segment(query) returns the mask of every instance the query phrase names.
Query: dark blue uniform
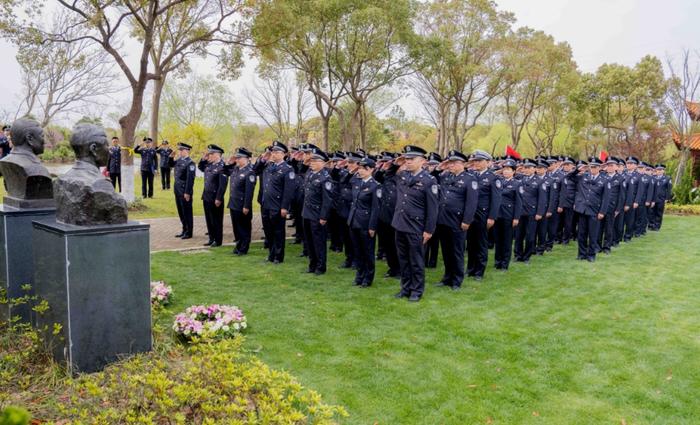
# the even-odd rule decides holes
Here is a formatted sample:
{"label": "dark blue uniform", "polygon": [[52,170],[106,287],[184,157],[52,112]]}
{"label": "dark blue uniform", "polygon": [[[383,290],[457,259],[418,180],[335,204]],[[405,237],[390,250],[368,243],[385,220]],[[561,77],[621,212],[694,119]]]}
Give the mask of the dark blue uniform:
{"label": "dark blue uniform", "polygon": [[308,166],[301,161],[292,158],[288,163],[294,169],[296,176],[295,181],[297,182],[292,202],[291,209],[294,218],[295,236],[295,244],[301,243],[303,246],[303,255],[307,255],[307,251],[306,242],[304,238],[303,220],[302,216],[304,195],[304,187],[305,175],[308,170]]}
{"label": "dark blue uniform", "polygon": [[495,220],[498,218],[501,202],[501,198],[502,184],[501,179],[487,169],[481,173],[475,172],[474,176],[478,185],[478,196],[477,207],[474,219],[468,231],[468,250],[467,275],[479,279],[483,277],[487,265],[488,257],[488,235],[487,220]]}
{"label": "dark blue uniform", "polygon": [[[236,246],[233,254],[242,255],[247,254],[250,246],[252,230],[252,222],[253,214],[252,205],[256,182],[256,176],[251,165],[249,164],[242,168],[232,165],[226,166],[225,174],[230,176],[229,184],[230,190],[230,195],[228,204]],[[247,209],[245,214],[243,209]]]}
{"label": "dark blue uniform", "polygon": [[494,227],[495,251],[495,269],[507,270],[511,261],[514,227],[515,229],[514,220],[520,220],[522,213],[522,201],[520,189],[522,183],[514,178],[502,180],[502,199],[499,214]]}
{"label": "dark blue uniform", "polygon": [[121,192],[121,146],[111,146],[109,149],[109,156],[107,168],[113,187],[117,190],[117,183],[119,186],[118,192],[122,193]]}
{"label": "dark blue uniform", "polygon": [[544,217],[546,213],[547,201],[547,189],[546,184],[539,176],[534,175],[530,176],[523,176],[520,180],[521,185],[518,190],[521,196],[522,204],[522,214],[517,228],[515,237],[516,239],[514,252],[516,257],[516,261],[523,262],[528,262],[535,251],[535,246],[537,222],[536,216]]}
{"label": "dark blue uniform", "polygon": [[324,168],[317,172],[307,171],[304,183],[304,199],[302,214],[304,221],[303,226],[309,259],[308,272],[312,273],[321,274],[326,272],[327,263],[327,223],[332,205],[332,195],[334,184],[327,170]]}
{"label": "dark blue uniform", "polygon": [[545,213],[542,217],[536,224],[536,230],[535,253],[538,255],[543,255],[546,249],[546,244],[548,225],[548,219],[547,214],[551,212],[550,206],[552,183],[552,181],[549,175],[538,176],[544,185],[545,197]]}
{"label": "dark blue uniform", "polygon": [[[375,233],[378,226],[379,208],[379,184],[371,176],[366,180],[359,178],[353,180],[353,197],[347,223],[350,229],[357,267],[354,284],[368,288],[372,283],[375,273]],[[374,234],[369,236],[370,230]]]}
{"label": "dark blue uniform", "polygon": [[265,236],[269,251],[268,261],[279,263],[284,262],[285,240],[285,223],[286,217],[282,217],[281,210],[289,211],[294,194],[296,174],[290,165],[283,161],[277,163],[259,160],[254,167],[256,174],[262,173],[262,208],[261,215]]}
{"label": "dark blue uniform", "polygon": [[161,176],[161,182],[163,190],[170,189],[170,182],[171,178],[170,174],[171,164],[171,160],[170,156],[174,150],[168,147],[159,147],[156,151],[159,156],[159,161]]}
{"label": "dark blue uniform", "polygon": [[338,218],[335,224],[336,228],[335,231],[341,238],[343,247],[345,254],[345,261],[341,267],[345,268],[349,268],[357,265],[355,261],[355,256],[349,227],[347,223],[353,197],[353,186],[358,178],[356,174],[345,170],[335,169],[331,171],[331,176],[338,186],[335,195],[334,208]]}
{"label": "dark blue uniform", "polygon": [[672,193],[672,188],[671,177],[664,175],[659,176],[654,176],[657,186],[655,194],[655,204],[653,210],[652,218],[650,221],[649,229],[655,231],[660,230],[662,223],[665,206],[666,202],[671,199]]}
{"label": "dark blue uniform", "polygon": [[478,185],[475,178],[468,172],[464,171],[458,175],[448,172],[442,174],[440,182],[441,186],[437,224],[437,229],[435,237],[439,238],[442,247],[445,270],[441,283],[447,286],[456,287],[461,287],[464,277],[464,259],[465,245],[467,232],[462,229],[462,225],[472,225],[478,202]]}
{"label": "dark blue uniform", "polygon": [[609,203],[610,183],[604,175],[600,174],[594,176],[590,173],[579,174],[575,171],[569,176],[577,181],[577,191],[574,209],[579,215],[578,226],[578,259],[585,259],[589,261],[594,261],[596,254],[599,250],[598,240],[598,236],[601,220],[597,215],[606,213]]}
{"label": "dark blue uniform", "polygon": [[626,188],[627,189],[626,196],[625,205],[628,209],[625,214],[625,224],[624,241],[626,242],[630,241],[635,234],[636,223],[639,206],[636,202],[640,176],[640,174],[635,171],[633,172],[628,172],[625,174]]}
{"label": "dark blue uniform", "polygon": [[612,247],[615,243],[615,224],[617,219],[622,213],[624,202],[624,191],[622,185],[623,179],[619,174],[615,173],[614,175],[605,175],[608,181],[609,199],[608,206],[601,224],[601,229],[599,238],[601,251],[605,253],[610,253]]}
{"label": "dark blue uniform", "polygon": [[424,293],[425,282],[423,232],[433,234],[436,228],[438,203],[438,186],[436,180],[426,170],[421,170],[415,175],[408,171],[398,172],[396,181],[397,195],[396,208],[391,222],[396,232],[395,237],[401,276],[401,289],[400,296],[418,298]]}
{"label": "dark blue uniform", "polygon": [[575,200],[576,190],[576,182],[570,178],[564,173],[561,178],[560,197],[559,195],[558,208],[562,208],[562,212],[559,215],[560,226],[561,230],[561,241],[565,246],[574,237],[575,215],[573,208]]}
{"label": "dark blue uniform", "polygon": [[635,219],[635,228],[634,235],[638,237],[646,233],[647,218],[648,206],[650,205],[649,194],[649,187],[651,184],[651,179],[649,175],[640,173],[639,181],[635,201],[638,205],[637,212]]}
{"label": "dark blue uniform", "polygon": [[384,248],[388,269],[385,277],[400,277],[400,271],[399,262],[395,242],[395,230],[391,224],[396,206],[396,185],[398,165],[392,164],[387,170],[382,169],[375,172],[375,179],[382,185],[377,189],[380,200],[378,228],[378,236],[380,243]]}
{"label": "dark blue uniform", "polygon": [[[223,161],[211,163],[203,159],[198,164],[199,169],[204,173],[204,187],[202,197],[206,223],[210,239],[209,243],[213,246],[220,246],[223,242],[223,224],[224,202],[224,196],[227,186],[227,178],[224,172],[225,165]],[[220,201],[218,207],[215,201]]]}
{"label": "dark blue uniform", "polygon": [[547,231],[545,247],[545,251],[551,251],[557,238],[557,234],[559,226],[559,214],[557,211],[559,204],[560,196],[562,188],[563,172],[559,170],[557,170],[548,174],[550,183],[549,188],[549,198],[547,212]]}
{"label": "dark blue uniform", "polygon": [[153,181],[157,163],[157,157],[156,150],[152,148],[144,148],[137,146],[133,151],[141,156],[141,164],[140,168],[142,180],[142,198],[153,198]]}
{"label": "dark blue uniform", "polygon": [[[192,210],[194,181],[196,173],[196,167],[193,160],[189,157],[178,159],[175,164],[174,175],[174,193],[176,205],[182,228],[181,236],[191,238],[193,233],[193,214]],[[184,195],[189,195],[189,200],[185,200]]]}

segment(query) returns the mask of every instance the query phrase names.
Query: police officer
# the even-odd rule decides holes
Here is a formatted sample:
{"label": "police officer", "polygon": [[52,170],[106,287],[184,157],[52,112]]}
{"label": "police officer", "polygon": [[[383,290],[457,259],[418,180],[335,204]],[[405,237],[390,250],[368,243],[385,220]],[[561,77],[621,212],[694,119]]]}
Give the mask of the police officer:
{"label": "police officer", "polygon": [[221,158],[224,150],[216,145],[212,144],[207,146],[207,153],[200,161],[198,165],[199,169],[204,173],[204,187],[202,197],[206,223],[209,237],[209,241],[203,245],[208,246],[216,247],[221,245],[223,241],[223,228],[224,196],[227,186],[227,178],[224,172],[225,163]]}
{"label": "police officer", "polygon": [[395,278],[400,277],[400,270],[395,241],[395,231],[391,224],[396,207],[396,193],[397,175],[399,167],[395,162],[395,154],[385,151],[380,154],[380,165],[374,176],[377,181],[382,186],[378,188],[378,195],[380,199],[378,233],[379,240],[383,241],[384,251],[387,263],[388,269],[384,276],[386,278],[390,277]]}
{"label": "police officer", "polygon": [[576,182],[566,177],[575,169],[575,164],[573,158],[566,156],[562,160],[562,166],[561,164],[562,174],[560,184],[560,191],[557,209],[559,217],[561,236],[561,243],[566,246],[574,236],[574,221],[575,215],[573,207],[575,201],[576,187]]}
{"label": "police officer", "polygon": [[527,158],[522,162],[519,192],[521,196],[522,204],[522,212],[517,229],[515,233],[515,251],[516,261],[528,263],[535,250],[535,245],[537,224],[544,216],[546,212],[546,187],[539,177],[535,175],[535,170],[536,162],[531,159]]}
{"label": "police officer", "polygon": [[522,201],[520,187],[521,183],[513,177],[517,166],[515,161],[510,158],[502,162],[500,172],[502,179],[502,200],[498,217],[494,226],[495,252],[495,268],[504,271],[508,269],[511,259],[514,229],[518,226],[520,218],[522,214]]}
{"label": "police officer", "polygon": [[638,206],[635,220],[634,235],[637,237],[641,236],[646,232],[647,210],[650,204],[648,194],[648,190],[651,183],[651,180],[646,171],[647,165],[645,162],[641,161],[637,169],[639,173],[639,178],[636,197],[635,198],[635,202]]}
{"label": "police officer", "polygon": [[[436,228],[436,234],[426,243],[425,256],[426,268],[436,268],[440,242],[438,234],[439,230],[440,229]],[[443,172],[443,170],[438,167],[442,162],[442,158],[437,152],[430,152],[428,155],[428,160],[425,166],[426,170],[434,177],[435,177],[438,183],[438,187],[440,188],[440,177]],[[440,199],[440,192],[438,196]]]}
{"label": "police officer", "polygon": [[174,176],[174,195],[179,218],[182,226],[182,230],[176,237],[183,239],[188,239],[192,238],[193,232],[193,214],[192,209],[194,180],[196,173],[196,168],[194,162],[190,157],[191,146],[184,143],[180,143],[177,145],[179,157],[175,163]]}
{"label": "police officer", "polygon": [[0,158],[4,158],[6,156],[11,152],[12,146],[10,134],[11,130],[11,126],[5,125],[3,127],[3,131],[0,135]]}
{"label": "police officer", "polygon": [[118,183],[119,187],[118,192],[122,193],[121,192],[121,147],[119,143],[119,138],[115,136],[112,139],[112,145],[109,149],[109,156],[107,168],[111,182],[116,191]]}
{"label": "police officer", "polygon": [[491,155],[484,151],[476,150],[471,156],[470,161],[478,187],[478,198],[475,218],[469,228],[467,236],[468,240],[468,250],[467,275],[477,280],[482,280],[488,260],[488,230],[494,225],[500,211],[502,183],[500,179],[489,170],[489,164],[492,159]]}
{"label": "police officer", "polygon": [[665,164],[658,164],[655,168],[655,178],[657,183],[657,187],[655,199],[655,205],[652,216],[653,218],[650,224],[649,229],[653,231],[659,231],[662,224],[663,216],[666,202],[670,200],[672,195],[672,183],[670,177],[664,174],[666,169]]}
{"label": "police officer", "polygon": [[616,175],[620,183],[619,188],[618,210],[620,211],[614,222],[613,247],[617,247],[622,240],[624,235],[625,210],[627,195],[627,180],[624,174],[625,166],[625,161],[620,158],[615,158],[616,162]]}
{"label": "police officer", "polygon": [[291,204],[294,192],[296,174],[290,165],[283,160],[288,149],[285,144],[276,140],[272,144],[269,149],[257,163],[254,168],[257,174],[262,173],[262,188],[263,192],[261,217],[269,252],[267,260],[275,264],[284,262],[285,240],[285,223]]}
{"label": "police officer", "polygon": [[601,224],[601,228],[599,240],[601,243],[601,253],[610,254],[615,238],[615,222],[617,218],[622,212],[624,204],[624,190],[622,190],[622,183],[624,179],[617,172],[618,163],[616,158],[611,156],[606,159],[604,166],[605,177],[608,181],[609,199],[608,206]]}
{"label": "police officer", "polygon": [[577,183],[577,189],[574,210],[579,214],[578,229],[578,259],[594,262],[596,254],[599,250],[598,237],[601,222],[608,208],[610,188],[610,182],[600,174],[601,160],[593,156],[588,163],[589,171],[581,173],[577,171],[571,173],[569,177],[575,179]]}
{"label": "police officer", "polygon": [[[328,225],[328,231],[330,238],[330,250],[339,253],[343,251],[343,240],[342,229],[340,224],[343,220],[339,215],[338,211],[340,207],[340,184],[334,184],[334,191],[332,195],[333,200],[333,204],[330,215]],[[330,155],[330,169],[331,176],[339,172],[333,170],[345,168],[340,165],[345,163],[345,152],[337,151]]]}
{"label": "police officer", "polygon": [[356,174],[359,161],[364,157],[362,152],[345,152],[345,160],[338,163],[341,168],[336,168],[331,172],[331,176],[338,186],[337,200],[335,204],[337,213],[340,219],[337,224],[338,226],[338,231],[342,236],[343,246],[345,254],[345,260],[340,268],[350,268],[356,266],[355,258],[355,254],[350,234],[350,229],[347,223],[352,201],[352,188],[357,178]]}
{"label": "police officer", "polygon": [[535,251],[537,255],[543,255],[546,249],[548,222],[552,214],[552,211],[550,203],[551,199],[551,194],[550,194],[552,182],[547,172],[549,165],[544,157],[540,157],[536,159],[536,174],[543,186],[545,193],[545,214],[541,219],[537,221],[536,228],[536,236]]}
{"label": "police officer", "polygon": [[238,147],[234,154],[234,162],[225,166],[225,174],[230,176],[229,184],[230,188],[230,196],[228,206],[230,213],[235,242],[236,244],[232,254],[239,255],[247,255],[251,241],[252,223],[253,216],[252,207],[253,198],[256,184],[256,176],[251,164],[252,153],[247,149],[243,147]]}
{"label": "police officer", "polygon": [[546,159],[548,166],[547,177],[549,181],[549,195],[548,206],[546,214],[547,224],[547,231],[545,249],[547,251],[552,251],[554,244],[557,239],[557,235],[559,226],[559,215],[558,211],[561,188],[561,184],[563,177],[563,173],[559,167],[560,161],[558,156],[550,156]]}
{"label": "police officer", "polygon": [[142,198],[153,198],[153,184],[154,176],[157,165],[157,155],[156,151],[153,147],[153,139],[149,137],[144,137],[143,143],[135,148],[134,152],[141,155],[141,164],[140,168],[142,181]]}
{"label": "police officer", "polygon": [[170,175],[171,163],[172,159],[171,158],[173,151],[169,146],[169,142],[165,139],[156,151],[159,156],[159,160],[161,177],[162,190],[170,189]]}
{"label": "police officer", "polygon": [[305,152],[308,152],[308,145],[304,143],[297,147],[293,147],[288,163],[293,169],[297,177],[295,180],[298,184],[296,185],[291,207],[291,212],[294,218],[293,225],[295,229],[294,240],[293,244],[302,244],[302,255],[306,255],[307,250],[306,243],[304,239],[303,220],[302,216],[304,193],[304,186],[303,184],[308,167],[305,163]]}
{"label": "police officer", "polygon": [[317,147],[312,147],[309,152],[308,167],[304,183],[304,202],[302,216],[304,221],[303,225],[309,260],[307,272],[319,275],[326,273],[327,261],[327,224],[332,204],[333,182],[325,165],[329,159],[328,155]]}
{"label": "police officer", "polygon": [[401,290],[394,296],[398,298],[407,298],[412,302],[419,302],[424,292],[425,280],[424,246],[432,236],[435,230],[437,218],[438,196],[438,186],[436,180],[423,167],[426,160],[425,156],[427,152],[418,146],[406,145],[403,150],[403,156],[396,161],[404,169],[397,174],[397,203],[392,222],[395,231],[395,237],[401,276]]}
{"label": "police officer", "polygon": [[440,186],[439,207],[436,233],[433,238],[438,239],[442,246],[444,266],[445,270],[441,281],[436,285],[450,287],[454,290],[460,290],[464,277],[464,260],[465,244],[467,232],[474,219],[478,200],[478,185],[475,178],[465,169],[467,158],[463,153],[452,149],[447,155],[445,164],[440,166],[446,168],[439,182]]}
{"label": "police officer", "polygon": [[375,236],[377,229],[379,210],[379,202],[382,195],[379,189],[379,185],[372,175],[376,164],[372,158],[366,157],[358,161],[357,178],[353,182],[353,198],[348,219],[357,264],[354,284],[363,288],[371,286],[375,273]]}
{"label": "police officer", "polygon": [[625,177],[626,185],[626,199],[624,208],[625,212],[625,223],[624,242],[629,242],[635,234],[637,216],[639,205],[637,198],[640,175],[637,171],[637,167],[640,161],[635,157],[631,156],[626,159],[626,173]]}

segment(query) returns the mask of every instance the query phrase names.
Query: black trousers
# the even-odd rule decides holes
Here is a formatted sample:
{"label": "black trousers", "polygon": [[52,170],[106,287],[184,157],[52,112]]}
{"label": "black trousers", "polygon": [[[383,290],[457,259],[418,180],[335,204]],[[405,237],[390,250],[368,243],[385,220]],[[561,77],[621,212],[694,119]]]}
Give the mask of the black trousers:
{"label": "black trousers", "polygon": [[638,208],[636,209],[631,207],[625,214],[625,222],[624,241],[630,241],[635,234],[636,223],[636,219]]}
{"label": "black trousers", "polygon": [[622,241],[624,234],[625,214],[621,207],[620,212],[614,220],[614,229],[613,242],[613,246],[617,246]]}
{"label": "black trousers", "polygon": [[511,261],[514,229],[512,224],[514,220],[508,219],[498,218],[494,226],[495,246],[495,268],[498,269],[507,270]]}
{"label": "black trousers", "polygon": [[285,242],[285,220],[281,215],[279,210],[275,210],[263,209],[261,216],[266,239],[268,242],[268,250],[269,248],[268,260],[282,262],[284,261]]}
{"label": "black trousers", "polygon": [[331,250],[339,252],[342,251],[343,247],[342,225],[344,221],[338,214],[337,210],[331,208],[331,211],[327,225],[329,226],[328,231],[330,235],[330,246]]}
{"label": "black trousers", "polygon": [[578,223],[578,258],[585,259],[594,259],[599,250],[598,237],[601,221],[595,216],[591,216],[579,214]]}
{"label": "black trousers", "polygon": [[519,220],[519,224],[515,233],[515,246],[514,251],[517,261],[528,261],[535,251],[535,238],[537,222],[534,215],[529,216],[524,214]]}
{"label": "black trousers", "polygon": [[395,242],[395,231],[391,224],[383,221],[379,220],[378,229],[378,234],[379,240],[383,242],[388,269],[388,273],[393,276],[399,275],[399,262]]}
{"label": "black trousers", "polygon": [[575,214],[573,208],[564,208],[561,214],[562,224],[562,244],[568,244],[570,240],[574,239],[575,236],[574,231],[574,220]]}
{"label": "black trousers", "polygon": [[635,229],[635,236],[640,236],[645,234],[648,220],[647,219],[648,208],[644,204],[640,204],[637,210]]}
{"label": "black trousers", "polygon": [[397,231],[395,233],[395,240],[400,267],[401,277],[401,294],[405,296],[414,296],[421,297],[424,292],[425,286],[424,247],[422,234]]}
{"label": "black trousers", "polygon": [[356,258],[354,250],[351,236],[350,232],[350,228],[347,223],[347,218],[341,218],[342,222],[339,224],[345,255],[345,265],[350,266],[356,266]]}
{"label": "black trousers", "polygon": [[614,244],[615,236],[615,216],[613,212],[606,214],[604,218],[600,224],[600,235],[598,239],[600,242],[600,249],[604,252],[610,252],[611,248]]}
{"label": "black trousers", "polygon": [[[425,256],[426,268],[436,268],[439,249],[440,244],[439,237],[436,237],[435,233],[427,243],[425,249]],[[438,231],[436,229],[436,234]]]}
{"label": "black trousers", "polygon": [[436,232],[432,239],[437,237],[442,248],[443,254],[443,260],[445,269],[442,280],[444,284],[455,287],[460,287],[464,278],[464,258],[466,237],[467,233],[461,230],[456,230],[446,225],[438,224]]}
{"label": "black trousers", "polygon": [[536,234],[535,251],[538,255],[542,255],[546,249],[546,244],[548,225],[548,221],[549,219],[543,216],[536,224]]}
{"label": "black trousers", "polygon": [[252,230],[252,222],[253,214],[251,210],[247,214],[243,214],[243,211],[230,209],[230,214],[236,247],[234,251],[241,254],[246,254],[248,251],[250,246]]}
{"label": "black trousers", "polygon": [[321,225],[318,220],[303,219],[303,226],[307,243],[307,249],[309,260],[309,271],[326,272],[327,251],[326,247],[327,237],[327,230],[326,225]]}
{"label": "black trousers", "polygon": [[172,169],[169,167],[162,167],[160,168],[161,176],[161,180],[162,188],[165,189],[170,189],[170,185],[171,175],[170,170]]}
{"label": "black trousers", "polygon": [[209,239],[220,245],[223,243],[223,221],[224,209],[223,202],[218,208],[214,202],[203,201],[206,225],[209,235]]}
{"label": "black trousers", "polygon": [[153,172],[149,171],[145,171],[141,170],[142,188],[142,198],[153,198],[153,186],[154,176]]}
{"label": "black trousers", "polygon": [[117,183],[119,186],[118,192],[121,193],[121,174],[119,173],[110,173],[110,179],[112,184],[116,191],[117,187]]}
{"label": "black trousers", "polygon": [[559,215],[555,210],[547,220],[547,228],[546,243],[545,245],[547,250],[552,250],[556,239],[557,239],[557,230],[559,226]]}
{"label": "black trousers", "polygon": [[488,261],[488,233],[486,217],[475,216],[471,224],[467,233],[468,244],[467,267],[467,276],[483,277]]}
{"label": "black trousers", "polygon": [[660,230],[662,224],[665,207],[665,200],[656,203],[654,209],[654,215],[653,213],[654,219],[652,225],[652,229],[656,230]]}
{"label": "black trousers", "polygon": [[193,232],[193,221],[192,202],[192,198],[190,194],[190,200],[186,201],[184,198],[184,194],[175,193],[175,201],[179,217],[181,222],[182,228],[182,233],[185,235],[192,236]]}
{"label": "black trousers", "polygon": [[355,260],[357,265],[355,277],[355,283],[368,286],[372,284],[375,273],[375,237],[370,237],[368,229],[350,229],[351,237],[353,242],[354,252],[356,252],[356,256]]}

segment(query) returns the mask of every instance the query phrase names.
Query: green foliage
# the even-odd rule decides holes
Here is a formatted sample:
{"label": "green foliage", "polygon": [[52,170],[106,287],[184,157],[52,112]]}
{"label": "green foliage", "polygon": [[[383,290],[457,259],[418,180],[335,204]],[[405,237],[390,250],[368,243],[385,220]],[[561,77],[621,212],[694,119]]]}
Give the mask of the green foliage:
{"label": "green foliage", "polygon": [[80,377],[71,384],[71,398],[61,407],[65,418],[84,424],[106,424],[129,423],[152,424],[171,423],[176,424],[205,423],[336,424],[336,419],[348,415],[343,408],[324,404],[319,394],[303,387],[287,373],[273,370],[257,359],[244,355],[241,351],[242,337],[210,344],[197,344],[185,352],[180,348],[169,352],[167,356],[141,355],[109,367],[103,372]]}
{"label": "green foliage", "polygon": [[31,415],[24,409],[12,406],[8,406],[0,412],[0,425],[28,425],[31,418]]}
{"label": "green foliage", "polygon": [[41,159],[48,162],[54,161],[57,162],[69,162],[75,160],[75,154],[68,141],[62,141],[57,144],[53,149],[47,150],[41,155]]}
{"label": "green foliage", "polygon": [[[693,215],[700,216],[700,202],[696,203],[698,204],[684,205],[670,204],[666,204],[665,211],[668,214],[689,215]],[[700,198],[700,197],[696,198],[696,199]]]}
{"label": "green foliage", "polygon": [[[689,157],[686,164],[680,183],[673,186],[673,202],[679,205],[696,204],[700,204],[700,195],[695,191],[693,186],[694,180],[694,171],[695,165],[692,157]],[[678,167],[678,160],[675,160],[669,164],[668,173],[670,176],[674,176]]]}

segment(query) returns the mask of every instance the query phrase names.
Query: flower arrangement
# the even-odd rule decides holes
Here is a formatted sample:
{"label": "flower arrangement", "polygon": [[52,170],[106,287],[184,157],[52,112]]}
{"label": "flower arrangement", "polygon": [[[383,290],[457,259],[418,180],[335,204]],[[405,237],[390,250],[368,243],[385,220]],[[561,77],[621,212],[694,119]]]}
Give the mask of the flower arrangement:
{"label": "flower arrangement", "polygon": [[247,328],[246,318],[241,310],[235,306],[213,304],[211,305],[197,305],[187,308],[184,313],[176,315],[173,328],[177,335],[186,341],[190,341],[194,338],[216,339],[229,338],[234,336]]}
{"label": "flower arrangement", "polygon": [[170,304],[172,296],[173,291],[171,286],[167,285],[162,281],[155,281],[150,283],[150,290],[151,304],[154,306],[164,306]]}

